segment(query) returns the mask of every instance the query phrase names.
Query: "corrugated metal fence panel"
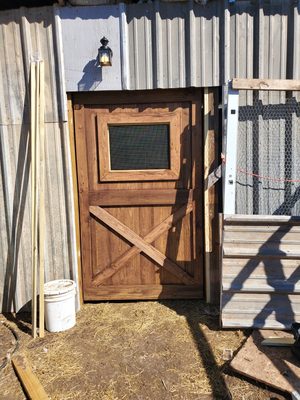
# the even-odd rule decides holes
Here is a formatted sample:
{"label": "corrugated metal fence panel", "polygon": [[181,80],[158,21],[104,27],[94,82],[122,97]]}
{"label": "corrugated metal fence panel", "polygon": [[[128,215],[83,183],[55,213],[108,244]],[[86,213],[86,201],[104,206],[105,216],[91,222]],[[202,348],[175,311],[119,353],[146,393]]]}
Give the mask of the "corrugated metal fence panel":
{"label": "corrugated metal fence panel", "polygon": [[289,328],[292,322],[299,320],[300,314],[300,284],[299,280],[300,268],[300,252],[299,248],[300,236],[300,219],[293,219],[289,217],[251,216],[236,215],[226,218],[224,222],[222,288],[222,327],[285,328]]}
{"label": "corrugated metal fence panel", "polygon": [[[258,2],[254,3],[249,1],[241,2],[237,2],[230,8],[230,38],[229,43],[230,51],[230,67],[225,69],[230,73],[226,77],[225,82],[234,77],[245,78],[257,78],[284,79],[288,78],[287,73],[287,53],[293,51],[294,42],[293,38],[294,34],[293,29],[294,25],[293,21],[294,3],[287,1],[277,0],[269,2]],[[288,39],[288,32],[290,35]]]}
{"label": "corrugated metal fence panel", "polygon": [[[1,292],[3,292],[3,311],[9,311],[13,305],[13,309],[18,310],[31,299],[31,220],[30,203],[31,199],[30,174],[29,125],[23,125],[15,125],[1,126],[0,132],[1,164],[1,171],[3,200],[1,210],[1,241],[2,245],[1,264]],[[61,149],[64,147],[60,125],[48,123],[46,127],[46,223],[45,276],[47,280],[56,279],[73,276],[72,269],[72,258],[68,238],[70,238],[66,206],[66,188],[64,184],[64,169]]]}
{"label": "corrugated metal fence panel", "polygon": [[45,60],[45,96],[47,100],[46,107],[45,122],[57,122],[64,119],[65,112],[64,108],[66,104],[60,104],[58,95],[60,83],[58,70],[59,68],[59,59],[54,55],[57,54],[56,43],[56,36],[54,20],[54,9],[51,7],[43,7],[30,9],[22,8],[15,10],[0,12],[0,47],[1,51],[0,70],[0,87],[2,95],[1,99],[0,116],[0,124],[20,124],[28,121],[29,102],[27,97],[29,66],[30,61],[39,58]]}
{"label": "corrugated metal fence panel", "polygon": [[0,97],[0,203],[0,311],[17,311],[31,300],[31,208],[29,129],[28,72],[30,59],[45,59],[46,133],[46,231],[45,274],[46,280],[62,278],[72,278],[76,280],[77,269],[74,227],[71,172],[68,140],[68,127],[65,121],[65,103],[60,88],[64,86],[61,79],[59,46],[55,20],[56,9],[49,7],[34,9],[23,8],[0,13]]}
{"label": "corrugated metal fence panel", "polygon": [[229,13],[225,13],[225,27],[229,24],[228,34],[228,38],[224,48],[225,60],[224,60],[227,65],[225,67],[225,81],[229,80],[233,77],[249,78],[253,76],[254,45],[253,41],[254,37],[255,21],[255,7],[248,2],[244,2],[235,4],[235,10],[231,10],[230,17]]}

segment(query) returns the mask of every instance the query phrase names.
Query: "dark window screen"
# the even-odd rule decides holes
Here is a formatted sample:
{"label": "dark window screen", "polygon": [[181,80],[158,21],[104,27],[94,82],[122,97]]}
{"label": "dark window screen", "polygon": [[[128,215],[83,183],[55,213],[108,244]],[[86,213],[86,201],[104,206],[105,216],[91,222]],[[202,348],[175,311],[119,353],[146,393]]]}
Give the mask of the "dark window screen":
{"label": "dark window screen", "polygon": [[148,125],[109,125],[110,154],[111,170],[134,170],[157,169],[170,169],[169,140],[169,124],[150,124]]}

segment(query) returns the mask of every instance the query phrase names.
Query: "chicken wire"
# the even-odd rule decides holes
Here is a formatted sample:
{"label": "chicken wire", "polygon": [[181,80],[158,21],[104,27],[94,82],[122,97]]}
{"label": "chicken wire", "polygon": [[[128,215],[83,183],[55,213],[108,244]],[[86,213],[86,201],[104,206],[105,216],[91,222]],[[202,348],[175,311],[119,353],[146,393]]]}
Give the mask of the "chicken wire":
{"label": "chicken wire", "polygon": [[237,154],[236,205],[237,214],[262,215],[287,215],[300,216],[300,113],[299,92],[246,91],[240,91]]}

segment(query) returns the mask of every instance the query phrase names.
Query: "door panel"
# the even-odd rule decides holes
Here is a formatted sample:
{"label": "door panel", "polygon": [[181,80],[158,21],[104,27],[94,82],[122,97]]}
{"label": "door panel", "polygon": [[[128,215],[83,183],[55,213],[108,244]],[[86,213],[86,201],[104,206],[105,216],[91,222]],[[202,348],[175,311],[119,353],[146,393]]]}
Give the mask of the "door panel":
{"label": "door panel", "polygon": [[203,273],[202,266],[202,205],[201,112],[201,91],[192,94],[177,90],[174,101],[162,102],[162,96],[148,95],[149,103],[120,104],[121,93],[116,96],[116,105],[97,103],[96,93],[92,104],[85,104],[84,97],[78,95],[81,105],[75,103],[74,110],[80,210],[84,296],[84,300],[114,299],[193,298],[202,296]]}

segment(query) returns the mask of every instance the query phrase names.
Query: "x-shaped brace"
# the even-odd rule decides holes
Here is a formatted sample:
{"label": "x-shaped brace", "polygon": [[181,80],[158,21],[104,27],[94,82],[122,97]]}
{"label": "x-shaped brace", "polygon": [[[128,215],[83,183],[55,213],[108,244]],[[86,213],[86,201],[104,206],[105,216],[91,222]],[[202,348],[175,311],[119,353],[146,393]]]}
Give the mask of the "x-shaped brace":
{"label": "x-shaped brace", "polygon": [[191,277],[174,262],[150,244],[173,226],[186,215],[188,215],[193,209],[193,203],[189,202],[180,208],[173,214],[167,218],[153,229],[146,236],[142,238],[129,228],[101,207],[93,206],[89,207],[90,213],[134,245],[132,247],[119,257],[108,267],[96,275],[93,279],[93,285],[98,286],[104,281],[114,275],[119,270],[133,257],[143,252],[157,264],[178,278],[184,283],[188,285],[194,284],[193,278]]}

